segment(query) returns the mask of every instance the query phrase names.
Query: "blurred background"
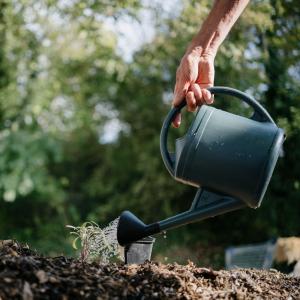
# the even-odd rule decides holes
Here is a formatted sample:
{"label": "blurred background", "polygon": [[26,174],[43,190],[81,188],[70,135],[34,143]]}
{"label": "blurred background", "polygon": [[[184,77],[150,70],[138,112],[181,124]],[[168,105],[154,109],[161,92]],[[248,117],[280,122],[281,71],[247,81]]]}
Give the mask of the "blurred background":
{"label": "blurred background", "polygon": [[[104,0],[0,0],[0,235],[1,239],[15,238],[46,254],[59,254],[74,255],[67,224],[78,226],[85,221],[94,221],[103,226],[118,216],[122,210],[129,209],[146,222],[152,222],[172,215],[188,208],[194,196],[195,189],[174,181],[164,167],[159,150],[159,134],[163,119],[170,108],[176,70],[187,46],[209,12],[212,1]],[[166,238],[158,237],[154,251],[157,260],[185,262],[188,258],[198,264],[220,267],[224,264],[224,249],[230,245],[261,242],[281,236],[300,235],[300,35],[300,1],[253,0],[236,24],[219,50],[216,60],[216,85],[230,86],[250,93],[265,106],[276,121],[287,133],[283,156],[277,166],[261,208],[257,210],[246,209],[173,230],[167,233]],[[216,98],[216,106],[230,111],[247,114],[247,110],[237,102]],[[172,130],[173,138],[182,135],[187,127],[190,115],[184,114],[185,124],[178,130]]]}

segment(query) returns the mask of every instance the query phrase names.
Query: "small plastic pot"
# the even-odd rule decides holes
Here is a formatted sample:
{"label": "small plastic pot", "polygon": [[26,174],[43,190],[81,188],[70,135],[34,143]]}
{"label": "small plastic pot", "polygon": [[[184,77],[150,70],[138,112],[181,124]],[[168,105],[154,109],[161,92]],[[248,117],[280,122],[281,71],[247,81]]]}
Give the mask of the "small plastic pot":
{"label": "small plastic pot", "polygon": [[124,250],[125,262],[127,264],[141,264],[145,262],[146,260],[150,260],[152,252],[153,244],[155,242],[155,238],[154,238],[150,236],[143,239],[130,244],[126,245]]}

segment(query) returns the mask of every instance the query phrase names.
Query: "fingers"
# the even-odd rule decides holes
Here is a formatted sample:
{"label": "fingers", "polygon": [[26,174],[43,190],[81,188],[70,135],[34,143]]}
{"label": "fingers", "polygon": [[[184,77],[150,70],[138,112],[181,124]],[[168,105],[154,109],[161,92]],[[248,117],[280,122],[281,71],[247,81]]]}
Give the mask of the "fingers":
{"label": "fingers", "polygon": [[203,101],[207,104],[212,104],[214,100],[213,95],[206,89],[213,86],[214,84],[214,77],[215,73],[214,66],[214,57],[210,56],[203,56],[199,64],[199,71],[198,78],[196,82],[200,87],[201,88]]}
{"label": "fingers", "polygon": [[192,84],[191,87],[191,89],[194,94],[196,101],[199,106],[203,104],[203,100],[202,93],[200,86],[197,84]]}
{"label": "fingers", "polygon": [[202,88],[197,84],[196,83],[192,83],[185,97],[186,98],[187,106],[188,111],[193,112],[196,110],[197,106],[201,106],[203,104],[212,104],[213,102],[213,97],[210,91],[206,89]]}
{"label": "fingers", "polygon": [[214,100],[213,96],[210,91],[206,89],[202,89],[202,92],[203,98],[206,104],[212,104]]}
{"label": "fingers", "polygon": [[194,92],[193,91],[189,91],[186,96],[187,107],[188,111],[192,112],[196,110],[197,106],[197,102],[195,98]]}
{"label": "fingers", "polygon": [[198,106],[200,106],[203,104],[212,104],[214,100],[213,97],[213,96],[210,91],[205,88],[202,88],[198,83],[197,85],[196,83],[191,85],[191,89],[194,94]]}
{"label": "fingers", "polygon": [[[174,107],[175,106],[181,103],[181,102],[185,97],[187,104],[187,110],[191,112],[194,112],[197,108],[199,106],[206,104],[210,105],[214,102],[214,98],[210,91],[205,88],[201,88],[199,84],[194,83],[190,85],[189,91],[185,94],[184,92],[180,93],[177,93],[175,98],[173,102]],[[181,114],[178,114],[174,119],[172,122],[173,126],[173,127],[177,128],[180,126],[181,122]]]}

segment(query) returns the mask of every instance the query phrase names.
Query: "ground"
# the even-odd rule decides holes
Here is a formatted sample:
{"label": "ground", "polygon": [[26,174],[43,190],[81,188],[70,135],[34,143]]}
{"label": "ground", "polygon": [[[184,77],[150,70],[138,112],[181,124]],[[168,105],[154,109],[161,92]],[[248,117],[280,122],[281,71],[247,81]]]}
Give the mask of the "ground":
{"label": "ground", "polygon": [[265,271],[245,269],[230,271],[221,270],[215,271],[211,269],[198,267],[191,263],[184,265],[147,262],[142,265],[83,263],[79,260],[62,256],[56,257],[43,257],[31,250],[27,246],[21,245],[15,241],[0,241],[0,299],[22,299],[26,300],[35,299],[162,299],[300,299],[300,278],[291,277],[275,270]]}

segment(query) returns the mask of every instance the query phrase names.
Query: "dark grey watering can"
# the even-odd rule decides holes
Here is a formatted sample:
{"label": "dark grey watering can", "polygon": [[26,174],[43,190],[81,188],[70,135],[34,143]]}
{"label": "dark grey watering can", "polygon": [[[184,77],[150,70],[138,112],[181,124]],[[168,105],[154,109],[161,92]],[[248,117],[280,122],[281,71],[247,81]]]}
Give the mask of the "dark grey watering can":
{"label": "dark grey watering can", "polygon": [[169,129],[173,119],[187,103],[184,102],[178,107],[172,109],[167,116],[162,127],[160,141],[161,154],[166,167],[171,175],[178,181],[197,187],[198,189],[190,209],[187,211],[169,218],[152,224],[146,225],[129,211],[123,212],[120,217],[117,235],[120,244],[124,245],[153,234],[172,228],[218,215],[245,207],[256,208],[260,206],[273,172],[284,140],[284,133],[282,129],[278,128],[269,114],[257,101],[248,95],[235,89],[224,87],[213,87],[209,89],[213,94],[225,94],[240,99],[252,107],[254,111],[252,118],[247,118],[237,115],[209,106],[203,105],[198,111],[187,133],[182,137],[176,140],[174,154],[169,152],[167,148],[167,141]]}

